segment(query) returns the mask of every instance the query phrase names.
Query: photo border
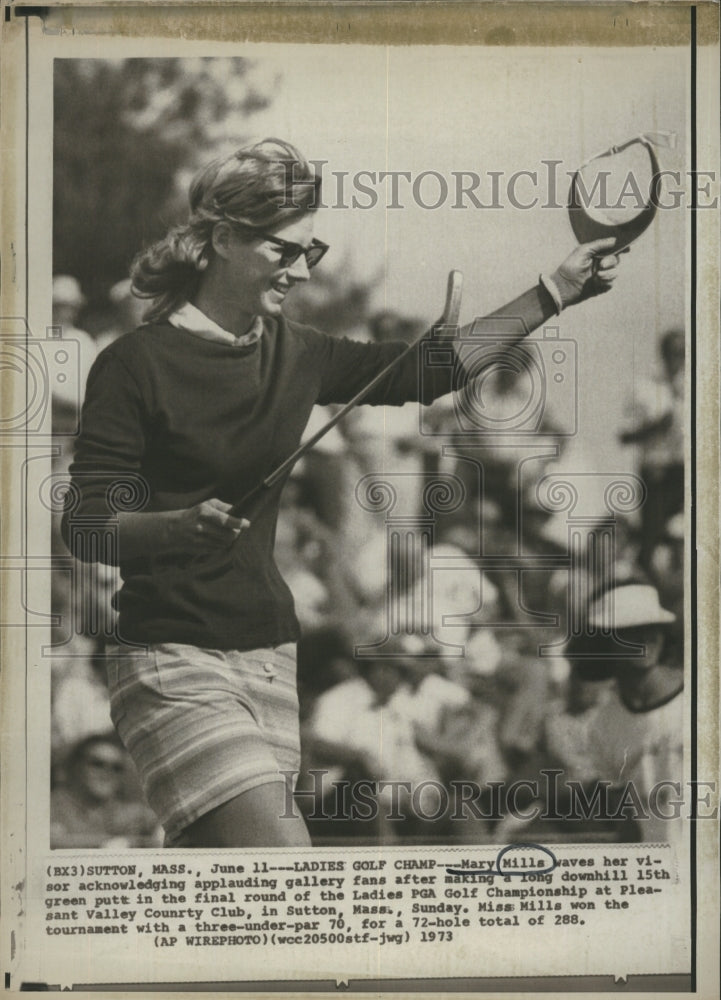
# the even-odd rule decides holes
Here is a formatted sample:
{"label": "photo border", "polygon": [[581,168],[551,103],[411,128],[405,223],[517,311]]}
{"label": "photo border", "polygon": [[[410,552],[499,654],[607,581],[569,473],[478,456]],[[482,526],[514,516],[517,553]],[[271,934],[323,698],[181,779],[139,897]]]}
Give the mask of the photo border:
{"label": "photo border", "polygon": [[[718,648],[718,625],[717,586],[710,582],[713,578],[713,567],[704,566],[704,557],[709,558],[705,552],[697,553],[698,529],[701,520],[704,540],[708,537],[705,533],[718,510],[718,477],[713,474],[718,471],[718,439],[706,425],[709,421],[699,421],[701,432],[698,436],[696,421],[692,420],[691,435],[688,492],[692,501],[688,506],[690,527],[689,578],[691,585],[689,589],[690,616],[687,620],[692,624],[690,639],[691,681],[689,688],[691,709],[691,780],[698,780],[700,756],[713,762],[718,759],[718,738],[706,740],[708,712],[699,706],[699,686],[718,699],[718,682],[709,684],[707,678],[699,675],[699,642]],[[706,356],[707,346],[705,341],[700,345],[697,340],[699,297],[702,293],[714,295],[714,284],[718,275],[718,248],[710,231],[710,226],[713,222],[713,213],[707,213],[705,228],[696,210],[690,213],[691,238],[690,243],[690,354],[691,381],[690,406],[692,416],[701,403],[708,405],[711,419],[718,408],[717,401],[714,408],[708,402],[713,390],[709,377],[704,377],[702,384],[697,385],[697,367],[699,355]],[[564,992],[582,990],[586,996],[589,992],[616,991],[620,988],[608,983],[604,977],[563,977],[562,981],[545,984],[541,991],[538,987],[538,977],[509,977],[501,979],[422,980],[424,985],[420,986],[412,979],[352,982],[354,992],[363,993],[391,989],[395,992],[427,990],[432,983],[432,989],[451,989],[455,992],[476,990],[484,994],[494,990],[524,992],[528,979],[533,982],[535,992]],[[683,977],[632,977],[645,982],[637,985],[629,981],[620,987],[626,991],[657,992],[663,991],[676,992],[695,992],[701,987],[702,979],[697,974],[697,950],[707,951],[705,944],[699,949],[698,933],[699,929],[698,867],[700,855],[705,865],[709,850],[708,837],[704,837],[699,852],[698,843],[701,828],[692,818],[691,855],[691,939],[693,960],[691,978],[687,985],[682,981]],[[689,5],[679,3],[673,5],[673,15],[669,5],[663,5],[670,19],[677,26],[680,14],[687,16],[690,30],[691,62],[691,105],[689,121],[691,133],[691,169],[696,171],[698,164],[699,129],[697,100],[698,72],[698,49],[705,44],[715,45],[718,52],[718,36],[714,34],[713,14],[719,11],[713,4]],[[48,8],[63,8],[49,11],[46,17],[51,28],[57,17],[66,23],[61,31],[69,30],[68,23],[74,24],[73,30],[92,32],[91,24],[98,30],[97,25],[107,20],[112,21],[112,31],[131,37],[136,27],[140,27],[139,36],[147,35],[145,29],[156,22],[156,16],[165,19],[168,15],[155,10],[144,13],[127,9],[121,16],[111,4],[103,5],[102,15],[99,8],[86,8],[81,11],[64,4],[47,4]],[[230,991],[327,992],[337,988],[337,983],[312,981],[302,982],[280,980],[273,982],[254,983],[178,984],[138,984],[138,987],[154,991],[165,989],[176,990],[184,985],[195,992],[211,986]],[[321,40],[315,36],[327,22],[335,17],[344,4],[319,4],[303,9],[309,13],[299,14],[300,5],[288,4],[283,6],[288,22],[296,30],[307,18],[312,22],[309,40]],[[29,102],[31,83],[29,76],[29,52],[31,40],[30,18],[35,18],[38,9],[15,4],[12,9],[7,5],[4,10],[5,24],[14,20],[17,27],[24,21],[25,101]],[[261,10],[262,5],[249,2],[243,6],[253,20],[248,41],[280,41],[277,37],[252,37],[254,31],[260,35],[265,31],[274,35],[279,29],[277,24],[271,25],[272,12]],[[387,17],[388,25],[377,29],[376,22],[363,21],[363,40],[371,41],[379,30],[386,30],[395,41],[402,26],[397,4],[384,5],[385,11],[379,18]],[[16,705],[19,691],[17,678],[9,678],[6,668],[3,672],[4,700]],[[29,311],[29,288],[30,272],[27,241],[24,241],[24,300],[25,316]],[[15,767],[9,776],[7,764],[4,770],[4,805],[8,807],[8,784],[11,799],[19,777]],[[451,19],[441,12],[451,7],[463,6],[456,4],[428,4],[425,8],[434,12],[430,20],[437,22],[438,18],[449,26]],[[11,731],[4,711],[3,716],[3,737],[6,761],[8,748],[16,745],[16,735]],[[705,259],[700,265],[697,250],[699,237],[703,240],[704,248],[710,243],[715,254],[716,264]],[[699,491],[698,453],[703,455],[704,467],[710,457],[712,467],[709,474],[705,468],[701,470],[703,478],[716,479],[707,492],[707,483],[702,484]],[[5,653],[7,658],[16,656],[23,639],[16,633],[9,642],[4,636]],[[10,193],[13,185],[5,185],[2,207],[4,217],[13,225]],[[702,611],[715,634],[698,636],[698,613]],[[107,984],[93,983],[93,990],[131,990],[130,984]],[[23,43],[14,40],[13,58],[16,62],[14,72],[23,61]],[[26,173],[25,177],[24,226],[27,233],[29,196]],[[367,4],[351,4],[352,17],[366,13]],[[497,44],[508,44],[507,36],[504,42],[502,31],[506,15],[503,11],[499,16],[501,23]],[[28,103],[25,109],[26,171],[28,159]],[[14,170],[10,171],[11,179],[15,180],[15,190],[22,185],[22,180],[16,176],[17,162],[13,161]],[[718,555],[717,538],[718,533],[716,521],[711,558]],[[17,286],[11,287],[9,297],[17,310]],[[220,23],[225,23],[233,8],[218,13]],[[3,315],[8,315],[4,308],[7,301],[7,281],[3,283]],[[534,9],[543,7],[543,15],[548,16],[549,4],[533,5]],[[638,6],[630,5],[629,11],[635,16],[641,13]],[[701,313],[707,319],[708,305],[701,305]],[[699,739],[699,715],[703,716],[701,731],[703,739]],[[18,531],[18,524],[11,519],[11,530]],[[29,737],[25,720],[25,746]],[[17,871],[11,860],[10,867],[16,877]],[[563,20],[569,11],[559,10]],[[713,860],[717,872],[718,860],[715,854]],[[712,344],[709,360],[713,360],[714,352]],[[2,881],[7,882],[7,867]],[[18,87],[18,94],[12,95],[17,99],[22,88]],[[651,5],[654,12],[662,8]],[[27,525],[28,509],[23,522]],[[26,688],[23,692],[23,701],[27,696]],[[31,984],[25,984],[24,988],[33,988]],[[5,825],[13,821],[6,818]],[[22,221],[17,230],[22,229]],[[704,228],[709,231],[701,234]],[[7,492],[4,499],[7,504]],[[477,7],[488,7],[484,4]]]}

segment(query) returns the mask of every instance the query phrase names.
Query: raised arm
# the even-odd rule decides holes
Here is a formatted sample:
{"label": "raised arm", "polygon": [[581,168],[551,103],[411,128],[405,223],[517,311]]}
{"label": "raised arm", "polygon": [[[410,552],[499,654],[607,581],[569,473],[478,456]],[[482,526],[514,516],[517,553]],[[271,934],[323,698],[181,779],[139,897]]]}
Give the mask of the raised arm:
{"label": "raised arm", "polygon": [[[615,237],[596,241],[576,247],[566,259],[550,276],[540,275],[538,284],[491,314],[489,318],[499,317],[520,318],[530,333],[553,316],[560,314],[562,310],[595,296],[609,291],[617,275],[619,257],[613,254]],[[462,332],[467,332],[471,329],[467,327]]]}
{"label": "raised arm", "polygon": [[[372,405],[400,405],[408,401],[419,401],[426,404],[462,385],[463,379],[453,365],[424,363],[424,342],[431,337],[431,331],[409,352],[404,344],[392,343],[379,345],[327,338],[317,363],[322,373],[319,403],[347,403],[387,365],[393,365],[385,378],[362,400]],[[487,319],[506,317],[518,321],[519,334],[505,343],[510,348],[527,334],[564,309],[609,290],[617,274],[618,257],[612,253],[615,238],[609,238],[577,247],[549,277],[541,275],[537,284],[512,301],[490,314]],[[473,332],[473,323],[460,330],[461,336],[450,334],[448,342],[458,350],[461,362],[463,341]],[[442,339],[434,337],[434,345],[442,345]]]}

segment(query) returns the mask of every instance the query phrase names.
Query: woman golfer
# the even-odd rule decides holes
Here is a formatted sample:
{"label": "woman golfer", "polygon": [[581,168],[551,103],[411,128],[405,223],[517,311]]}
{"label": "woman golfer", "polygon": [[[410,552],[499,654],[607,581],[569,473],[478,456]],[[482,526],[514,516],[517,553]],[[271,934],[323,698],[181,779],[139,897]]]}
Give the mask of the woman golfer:
{"label": "woman golfer", "polygon": [[[119,338],[100,354],[89,376],[72,474],[77,505],[64,522],[65,540],[83,539],[83,524],[111,522],[117,528],[118,554],[99,557],[119,562],[123,584],[118,596],[119,632],[125,644],[108,664],[112,719],[140,774],[147,797],[165,829],[167,845],[195,847],[309,846],[304,820],[288,814],[284,773],[298,771],[299,731],[294,649],[299,633],[291,594],[273,563],[273,546],[282,482],[261,493],[247,520],[233,515],[232,506],[296,449],[314,404],[344,404],[405,349],[404,343],[371,344],[336,339],[283,318],[283,301],[297,283],[306,281],[329,247],[313,236],[319,182],[305,158],[288,143],[269,138],[207,167],[191,182],[189,219],[139,256],[131,271],[135,293],[152,300],[144,326]],[[618,261],[611,253],[613,239],[579,246],[555,273],[496,314],[523,318],[530,331],[564,307],[610,288]],[[452,389],[451,368],[430,367],[419,376],[419,351],[410,351],[365,400],[373,404],[427,403]],[[109,500],[125,476],[143,483],[148,498],[143,510],[116,513]],[[81,544],[74,554],[87,559],[90,546]]]}

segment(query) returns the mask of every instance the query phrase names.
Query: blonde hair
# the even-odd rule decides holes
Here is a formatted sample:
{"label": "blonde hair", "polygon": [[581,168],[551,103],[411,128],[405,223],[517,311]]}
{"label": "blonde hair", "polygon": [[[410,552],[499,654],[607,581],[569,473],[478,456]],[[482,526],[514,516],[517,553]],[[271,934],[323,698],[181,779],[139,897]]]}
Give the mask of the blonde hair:
{"label": "blonde hair", "polygon": [[232,156],[211,162],[196,175],[189,188],[190,213],[187,222],[171,229],[166,236],[143,251],[135,258],[130,271],[133,292],[137,297],[154,300],[143,316],[147,322],[161,321],[192,297],[210,257],[213,228],[221,221],[235,222],[248,229],[250,239],[254,230],[260,232],[274,227],[317,208],[320,180],[309,163],[295,147],[281,139],[269,138],[238,150]]}

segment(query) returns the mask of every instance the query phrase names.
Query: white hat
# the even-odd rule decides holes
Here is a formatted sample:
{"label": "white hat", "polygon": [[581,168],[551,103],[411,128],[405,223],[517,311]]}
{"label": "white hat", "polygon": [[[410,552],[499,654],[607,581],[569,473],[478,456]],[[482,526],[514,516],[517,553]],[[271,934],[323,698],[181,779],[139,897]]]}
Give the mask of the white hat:
{"label": "white hat", "polygon": [[660,605],[658,593],[653,586],[645,584],[629,584],[618,586],[604,593],[589,606],[588,625],[594,627],[622,629],[646,625],[661,625],[668,624],[676,620],[675,615]]}
{"label": "white hat", "polygon": [[72,305],[80,307],[84,305],[86,300],[81,290],[79,282],[73,276],[60,274],[53,277],[52,296],[53,304],[60,305]]}

